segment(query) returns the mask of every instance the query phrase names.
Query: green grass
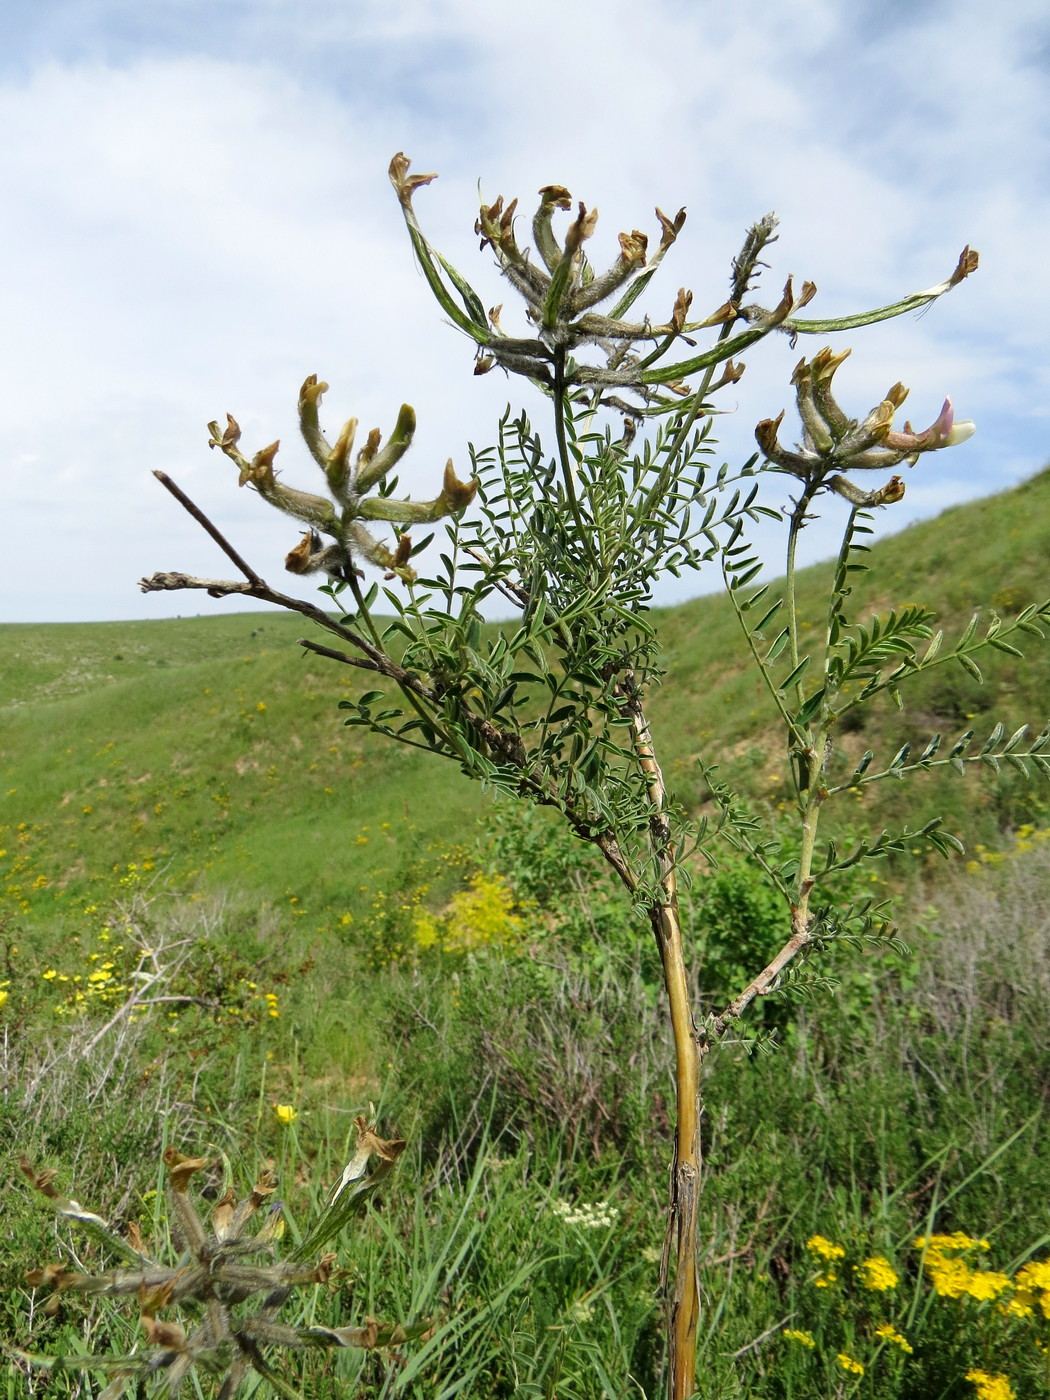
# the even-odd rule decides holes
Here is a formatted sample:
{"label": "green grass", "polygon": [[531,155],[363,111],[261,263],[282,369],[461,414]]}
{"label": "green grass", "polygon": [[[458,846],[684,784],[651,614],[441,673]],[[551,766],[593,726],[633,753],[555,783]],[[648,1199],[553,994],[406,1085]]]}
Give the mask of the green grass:
{"label": "green grass", "polygon": [[[0,1334],[45,1355],[125,1347],[138,1337],[135,1302],[87,1305],[68,1296],[52,1318],[20,1283],[19,1266],[73,1256],[91,1270],[107,1258],[77,1227],[53,1228],[47,1203],[27,1191],[14,1162],[19,1151],[59,1170],[59,1187],[118,1222],[137,1221],[149,1239],[168,1235],[156,1158],[167,1142],[216,1160],[201,1182],[216,1197],[223,1158],[241,1188],[269,1158],[280,1176],[289,1245],[298,1239],[353,1148],[352,1117],[374,1099],[387,1132],[404,1131],[411,1143],[376,1207],[337,1240],[338,1275],[330,1289],[306,1290],[284,1311],[285,1322],[435,1321],[432,1341],[389,1354],[290,1355],[278,1369],[308,1399],[455,1396],[486,1400],[562,1395],[589,1400],[659,1394],[663,1359],[657,1285],[666,1171],[668,1078],[662,1013],[638,973],[581,979],[550,945],[541,998],[534,959],[499,955],[425,961],[414,969],[333,982],[283,965],[263,932],[255,943],[228,913],[184,910],[181,923],[134,895],[121,936],[198,937],[185,988],[215,992],[213,961],[226,967],[228,1006],[247,969],[280,995],[279,1017],[233,1018],[190,1003],[170,1022],[165,1008],[84,1048],[103,1018],[91,1015],[69,1034],[82,1053],[58,1062],[26,1103],[38,1064],[57,1047],[40,1040],[48,1005],[18,1006],[27,1028],[0,1120],[3,1257]],[[1050,1067],[1047,1027],[1047,847],[979,874],[930,912],[926,950],[794,1018],[779,1054],[754,1060],[730,1046],[715,1059],[706,1090],[700,1395],[707,1397],[835,1395],[844,1380],[839,1351],[866,1365],[865,1385],[847,1393],[893,1400],[974,1394],[963,1378],[972,1366],[1009,1374],[1018,1396],[1049,1395],[1039,1343],[1049,1340],[1045,1318],[1004,1319],[994,1301],[936,1297],[913,1242],[920,1233],[961,1230],[990,1244],[973,1262],[1013,1274],[1029,1257],[1046,1258],[1050,1154],[1041,1095]],[[341,1073],[323,1055],[327,1029],[318,1006],[323,987],[349,1010],[359,1046],[340,1045]],[[75,1375],[32,1382],[13,1360],[6,1371],[16,1395],[77,1396]],[[619,1133],[573,1131],[594,1089],[605,1107],[620,1106]],[[852,1265],[883,1255],[899,1280],[884,1294],[867,1290]],[[541,1061],[551,1029],[565,1059],[561,1071],[511,1080],[508,1069]],[[845,1251],[831,1287],[818,1287],[827,1270],[806,1243],[818,1233]],[[875,1328],[889,1321],[910,1343],[909,1357],[880,1343]],[[592,1225],[565,1217],[605,1201],[612,1220]],[[391,1057],[361,1075],[363,1047]],[[813,1351],[782,1335],[785,1325],[812,1335]],[[299,1116],[282,1126],[275,1105],[290,1104]],[[229,962],[231,941],[243,947],[244,964]]]}
{"label": "green grass", "polygon": [[[52,672],[45,682],[26,664],[20,694],[71,692],[3,710],[3,827],[9,907],[59,912],[110,886],[116,867],[164,868],[175,886],[241,890],[276,903],[293,901],[301,918],[341,912],[359,902],[360,886],[396,858],[394,833],[425,844],[452,826],[466,833],[478,798],[453,770],[426,763],[410,750],[373,745],[342,725],[335,701],[346,692],[343,675],[300,653],[293,640],[303,629],[283,617],[261,625],[239,617],[137,625],[158,653],[167,637],[167,665],[144,644],[128,679],[94,680],[83,690],[79,627],[31,628],[28,642],[15,628],[21,653],[48,651]],[[99,644],[99,627],[86,627],[88,649]]]}
{"label": "green grass", "polygon": [[[293,907],[314,931],[326,932],[346,911],[360,912],[378,878],[389,879],[406,841],[420,848],[470,839],[486,800],[452,766],[342,727],[337,701],[367,686],[354,673],[298,651],[301,618],[242,614],[122,624],[23,625],[0,628],[5,659],[0,727],[0,866],[8,909],[51,917],[82,904],[130,863],[164,869],[179,888],[236,891]],[[679,799],[696,809],[705,798],[694,760],[700,754],[774,806],[785,799],[783,759],[768,706],[744,660],[726,600],[714,595],[656,614],[669,676],[651,703],[659,748]],[[1007,615],[1042,597],[1050,554],[1050,475],[1048,470],[1006,494],[953,509],[879,543],[873,557],[877,596],[858,589],[858,612],[916,600],[930,604],[950,636],[978,606],[994,606]],[[1027,665],[996,653],[983,688],[955,665],[934,672],[912,690],[904,716],[888,703],[841,740],[842,771],[869,746],[887,760],[903,741],[924,742],[933,732],[1047,721],[1050,646],[1034,643]],[[973,775],[963,782],[942,776],[881,793],[871,820],[897,819],[905,803],[915,819],[944,814],[950,827],[988,845],[1020,821],[1042,821],[1046,795],[1013,779]],[[831,566],[816,566],[801,576],[802,617],[818,627],[817,603]]]}

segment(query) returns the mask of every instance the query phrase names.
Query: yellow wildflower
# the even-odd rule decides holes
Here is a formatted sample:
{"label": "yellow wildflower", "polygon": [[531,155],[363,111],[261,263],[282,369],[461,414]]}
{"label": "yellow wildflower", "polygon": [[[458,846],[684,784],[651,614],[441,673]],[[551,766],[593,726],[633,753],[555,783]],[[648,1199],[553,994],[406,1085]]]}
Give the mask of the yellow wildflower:
{"label": "yellow wildflower", "polygon": [[819,1234],[814,1234],[806,1243],[806,1248],[812,1253],[829,1262],[844,1257],[846,1251],[843,1247],[832,1242]]}
{"label": "yellow wildflower", "polygon": [[958,1298],[969,1291],[972,1272],[963,1260],[949,1259],[934,1255],[927,1258],[926,1269],[935,1292],[942,1297]]}
{"label": "yellow wildflower", "polygon": [[814,1349],[816,1345],[815,1340],[810,1332],[801,1329],[785,1328],[782,1334],[785,1338],[795,1341],[810,1349]]}
{"label": "yellow wildflower", "polygon": [[913,1349],[907,1339],[890,1324],[886,1322],[874,1330],[876,1336],[896,1346],[906,1354],[913,1354]]}
{"label": "yellow wildflower", "polygon": [[838,1274],[833,1270],[829,1270],[825,1272],[817,1275],[813,1281],[815,1286],[819,1288],[825,1288],[833,1286],[838,1280]]}
{"label": "yellow wildflower", "polygon": [[999,1310],[1003,1315],[1021,1318],[1028,1318],[1034,1315],[1035,1294],[1026,1289],[1019,1289],[1008,1301],[1001,1305]]}
{"label": "yellow wildflower", "polygon": [[895,1289],[899,1281],[899,1276],[884,1256],[873,1256],[863,1261],[856,1269],[862,1284],[867,1290],[882,1292]]}
{"label": "yellow wildflower", "polygon": [[966,1372],[966,1379],[975,1383],[977,1400],[1015,1400],[1015,1393],[1012,1389],[1006,1376],[1000,1373],[994,1375],[976,1368]]}
{"label": "yellow wildflower", "polygon": [[48,969],[41,974],[42,978],[49,981],[56,979],[58,975],[56,970],[52,969]]}
{"label": "yellow wildflower", "polygon": [[0,1007],[2,1007],[6,1002],[8,998],[8,991],[0,989]]}
{"label": "yellow wildflower", "polygon": [[1018,1287],[1033,1290],[1050,1290],[1050,1260],[1026,1263],[1017,1273],[1014,1284]]}
{"label": "yellow wildflower", "polygon": [[861,1376],[865,1374],[865,1368],[862,1362],[850,1357],[847,1353],[841,1352],[837,1354],[837,1362],[843,1370],[849,1373]]}
{"label": "yellow wildflower", "polygon": [[960,1251],[977,1248],[986,1251],[990,1248],[989,1240],[985,1239],[978,1240],[957,1231],[950,1234],[933,1234],[929,1236],[920,1236],[914,1242],[914,1247],[920,1250],[924,1249],[930,1252],[942,1253],[946,1250]]}
{"label": "yellow wildflower", "polygon": [[1004,1273],[988,1271],[973,1271],[970,1276],[966,1289],[968,1295],[980,1301],[988,1301],[993,1299],[1010,1287],[1010,1280]]}
{"label": "yellow wildflower", "polygon": [[280,1123],[285,1126],[291,1125],[297,1119],[298,1114],[292,1105],[279,1104],[274,1107],[275,1115]]}

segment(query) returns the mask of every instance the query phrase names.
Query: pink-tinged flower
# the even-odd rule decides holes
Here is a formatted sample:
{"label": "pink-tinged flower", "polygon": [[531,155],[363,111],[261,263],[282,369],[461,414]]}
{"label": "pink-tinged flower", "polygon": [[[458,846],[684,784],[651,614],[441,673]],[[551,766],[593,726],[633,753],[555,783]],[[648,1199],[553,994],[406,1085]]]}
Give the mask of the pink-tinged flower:
{"label": "pink-tinged flower", "polygon": [[882,440],[885,446],[896,450],[908,452],[934,450],[957,445],[969,439],[975,433],[975,425],[972,420],[955,421],[951,397],[945,399],[940,415],[930,427],[918,434],[913,431],[910,422],[906,422],[902,432],[889,432]]}
{"label": "pink-tinged flower", "polygon": [[866,491],[852,484],[842,472],[887,470],[903,463],[913,467],[923,453],[957,445],[972,436],[976,428],[971,420],[956,421],[951,399],[946,399],[938,417],[930,427],[917,433],[907,421],[902,431],[893,431],[893,418],[909,394],[899,381],[889,389],[885,397],[861,422],[848,417],[832,396],[832,378],[848,351],[836,356],[826,347],[810,361],[800,360],[792,375],[804,439],[791,450],[784,449],[777,436],[785,414],[759,422],[754,435],[763,454],[773,466],[802,480],[813,495],[825,488],[843,496],[857,507],[868,508],[896,503],[904,496],[904,483],[897,475],[878,491]]}

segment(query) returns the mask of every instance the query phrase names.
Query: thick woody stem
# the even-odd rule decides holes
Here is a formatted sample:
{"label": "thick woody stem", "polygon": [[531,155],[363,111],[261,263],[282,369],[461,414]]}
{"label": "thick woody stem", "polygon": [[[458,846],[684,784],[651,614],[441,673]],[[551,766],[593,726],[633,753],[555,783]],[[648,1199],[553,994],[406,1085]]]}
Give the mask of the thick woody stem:
{"label": "thick woody stem", "polygon": [[627,696],[624,708],[631,721],[635,751],[646,781],[653,814],[650,819],[650,849],[658,871],[660,897],[649,913],[661,956],[676,1055],[676,1131],[669,1230],[674,1232],[676,1244],[676,1272],[669,1300],[670,1400],[685,1400],[694,1393],[699,1297],[697,1262],[698,1197],[701,1162],[700,1139],[700,1050],[691,1008],[678,906],[675,853],[664,781],[654,750],[650,729],[631,675],[626,676],[624,690]]}

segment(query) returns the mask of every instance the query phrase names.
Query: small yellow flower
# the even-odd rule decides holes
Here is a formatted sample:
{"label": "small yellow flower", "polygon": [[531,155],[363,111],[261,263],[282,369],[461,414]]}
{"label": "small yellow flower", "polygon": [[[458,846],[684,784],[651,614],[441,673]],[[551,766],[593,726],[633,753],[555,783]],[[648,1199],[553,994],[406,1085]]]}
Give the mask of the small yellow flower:
{"label": "small yellow flower", "polygon": [[988,1301],[997,1297],[1003,1292],[1010,1287],[1010,1280],[1004,1273],[988,1271],[973,1271],[967,1283],[966,1291],[968,1295],[980,1301]]}
{"label": "small yellow flower", "polygon": [[942,1253],[946,1250],[959,1251],[977,1248],[986,1251],[991,1247],[987,1239],[976,1239],[957,1231],[950,1234],[936,1234],[918,1237],[914,1242],[914,1248],[931,1252]]}
{"label": "small yellow flower", "polygon": [[966,1372],[966,1379],[975,1383],[977,1400],[1015,1400],[1015,1393],[1012,1389],[1006,1376],[1002,1373],[992,1374],[976,1368]]}
{"label": "small yellow flower", "polygon": [[3,1006],[7,1001],[9,993],[5,990],[0,990],[0,1007],[4,1007]]}
{"label": "small yellow flower", "polygon": [[841,1368],[848,1373],[860,1376],[864,1375],[865,1369],[863,1363],[851,1357],[843,1352],[839,1352],[836,1359]]}
{"label": "small yellow flower", "polygon": [[832,1287],[838,1280],[838,1274],[833,1270],[828,1270],[827,1272],[817,1275],[813,1282],[815,1287],[822,1288]]}
{"label": "small yellow flower", "polygon": [[287,1126],[291,1125],[297,1118],[298,1114],[292,1105],[279,1104],[273,1109],[278,1120],[282,1125]]}
{"label": "small yellow flower", "polygon": [[890,1324],[886,1323],[876,1328],[874,1335],[896,1346],[903,1352],[907,1354],[913,1354],[913,1349],[908,1340]]}
{"label": "small yellow flower", "polygon": [[260,700],[257,704],[256,709],[257,713],[263,713],[267,711],[267,706],[265,702]]}
{"label": "small yellow flower", "polygon": [[816,1345],[815,1340],[810,1332],[801,1329],[785,1328],[782,1334],[784,1337],[797,1342],[809,1349],[814,1349]]}
{"label": "small yellow flower", "polygon": [[955,1259],[947,1259],[941,1256],[927,1256],[926,1268],[932,1286],[937,1295],[943,1297],[958,1298],[969,1291],[972,1272],[963,1260]]}
{"label": "small yellow flower", "polygon": [[999,1311],[1005,1316],[1028,1318],[1034,1316],[1035,1295],[1026,1289],[1019,1289],[1007,1302],[1001,1305]]}
{"label": "small yellow flower", "polygon": [[49,981],[56,979],[58,975],[56,970],[52,969],[48,969],[41,974],[42,978]]}
{"label": "small yellow flower", "polygon": [[819,1234],[814,1234],[806,1243],[806,1248],[812,1253],[829,1262],[844,1257],[846,1251],[843,1247],[832,1242]]}
{"label": "small yellow flower", "polygon": [[1015,1278],[1015,1286],[1030,1290],[1050,1290],[1050,1260],[1034,1262],[1029,1262],[1019,1269]]}
{"label": "small yellow flower", "polygon": [[899,1277],[885,1256],[873,1256],[863,1261],[856,1269],[863,1287],[870,1291],[884,1292],[895,1289],[899,1281]]}

